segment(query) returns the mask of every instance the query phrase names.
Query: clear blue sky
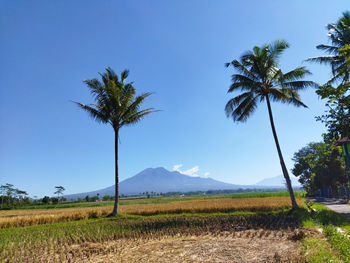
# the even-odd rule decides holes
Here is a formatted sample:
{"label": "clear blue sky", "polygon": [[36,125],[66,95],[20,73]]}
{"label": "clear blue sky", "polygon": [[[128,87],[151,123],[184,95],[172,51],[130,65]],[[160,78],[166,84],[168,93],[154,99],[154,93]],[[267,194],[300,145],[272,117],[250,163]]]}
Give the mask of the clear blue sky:
{"label": "clear blue sky", "polygon": [[[190,170],[201,176],[208,175],[214,179],[237,184],[252,184],[264,178],[279,175],[281,171],[270,127],[266,105],[262,104],[246,124],[236,124],[225,117],[224,106],[230,96],[226,94],[233,71],[224,67],[224,63],[236,58],[248,49],[280,38],[288,40],[291,46],[281,58],[282,68],[288,70],[305,64],[313,73],[312,80],[322,84],[329,76],[330,72],[326,66],[310,65],[302,61],[308,57],[323,54],[315,49],[316,44],[327,43],[326,24],[337,20],[349,6],[349,0],[331,2],[318,0],[280,1],[212,1],[208,0],[158,1],[91,1],[87,0],[63,1],[30,1],[0,0],[0,67],[0,184],[11,183],[35,196],[52,195],[55,185],[63,185],[71,193],[94,190],[112,185],[114,181],[114,149],[112,127],[96,123],[70,101],[93,102],[82,80],[95,77],[109,65],[118,73],[124,69],[130,69],[130,78],[138,92],[151,91],[155,93],[147,104],[163,111],[150,116],[139,124],[122,130],[120,141],[120,180],[125,179],[146,168],[163,166],[171,170],[175,164],[180,171]],[[294,152],[309,142],[320,140],[325,129],[323,124],[315,121],[315,116],[324,113],[324,104],[312,90],[301,93],[309,109],[296,108],[286,105],[272,104],[278,134],[288,168],[293,166],[291,159]]]}

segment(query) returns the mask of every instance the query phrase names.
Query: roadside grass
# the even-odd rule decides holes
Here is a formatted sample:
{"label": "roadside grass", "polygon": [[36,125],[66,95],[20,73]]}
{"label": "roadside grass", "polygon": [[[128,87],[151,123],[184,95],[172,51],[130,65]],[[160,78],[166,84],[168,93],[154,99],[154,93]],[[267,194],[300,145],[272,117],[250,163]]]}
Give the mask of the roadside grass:
{"label": "roadside grass", "polygon": [[315,263],[325,262],[334,263],[338,263],[342,262],[339,258],[337,254],[330,247],[328,241],[323,238],[319,236],[313,236],[309,237],[305,237],[302,242],[302,247],[303,253],[305,257],[306,262]]}
{"label": "roadside grass", "polygon": [[[322,228],[328,242],[331,246],[332,250],[335,251],[332,256],[337,256],[341,262],[350,262],[350,240],[348,236],[350,228],[350,222],[335,212],[322,205],[317,203],[313,203],[309,202],[308,206],[313,209],[309,213],[316,227]],[[326,253],[327,249],[319,250],[323,252],[321,253]],[[342,230],[338,231],[339,227]],[[319,240],[320,244],[323,242]],[[341,231],[345,231],[343,233]]]}

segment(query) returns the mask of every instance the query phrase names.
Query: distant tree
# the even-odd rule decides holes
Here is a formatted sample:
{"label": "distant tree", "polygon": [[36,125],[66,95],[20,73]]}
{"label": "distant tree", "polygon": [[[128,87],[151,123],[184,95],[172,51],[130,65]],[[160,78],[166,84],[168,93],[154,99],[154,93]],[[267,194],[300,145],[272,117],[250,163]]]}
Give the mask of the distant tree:
{"label": "distant tree", "polygon": [[60,194],[62,197],[64,190],[65,192],[65,188],[62,186],[55,186],[56,190],[54,193],[54,194],[58,196],[57,197],[58,201],[59,199]]}
{"label": "distant tree", "polygon": [[[10,206],[10,203],[13,203],[14,197],[14,195],[16,191],[16,189],[15,189],[13,184],[11,184],[7,183],[7,184],[1,186],[2,190],[2,191],[6,196],[7,197],[2,199],[3,201],[5,198],[8,207]],[[3,205],[3,202],[2,203]]]}
{"label": "distant tree", "polygon": [[25,199],[25,198],[28,194],[27,192],[22,190],[16,189],[15,188],[15,192],[17,196],[17,199],[18,197],[20,203],[24,203]]}
{"label": "distant tree", "polygon": [[48,204],[50,201],[50,197],[46,196],[45,195],[42,199],[42,203],[44,204]]}
{"label": "distant tree", "polygon": [[84,198],[86,202],[89,202],[90,201],[90,197],[88,195]]}
{"label": "distant tree", "polygon": [[57,197],[51,197],[50,200],[52,203],[53,204],[58,204],[59,200]]}
{"label": "distant tree", "polygon": [[280,40],[268,45],[264,45],[260,47],[255,46],[252,51],[249,51],[241,56],[240,61],[236,60],[226,64],[227,68],[231,64],[238,73],[232,75],[232,83],[228,91],[229,93],[241,90],[241,94],[229,100],[226,105],[225,109],[227,117],[232,117],[233,121],[240,122],[245,122],[252,114],[256,109],[259,102],[266,101],[273,135],[275,142],[281,166],[288,190],[290,195],[293,208],[297,207],[290,178],[283,158],[278,139],[273,118],[270,100],[283,103],[291,104],[298,107],[307,107],[300,99],[298,91],[311,87],[317,86],[314,82],[301,80],[302,78],[311,73],[304,67],[299,67],[284,74],[279,67],[279,59],[282,53],[289,45],[286,41]]}
{"label": "distant tree", "polygon": [[106,196],[103,196],[103,200],[106,201],[113,200],[113,197],[108,195],[104,195]]}
{"label": "distant tree", "polygon": [[104,74],[100,74],[102,78],[102,82],[96,79],[93,79],[84,81],[90,90],[97,103],[88,105],[77,102],[75,103],[84,110],[87,111],[92,118],[101,123],[108,123],[113,127],[115,135],[115,200],[113,212],[111,213],[112,217],[118,213],[119,201],[119,182],[118,159],[118,146],[119,132],[122,127],[131,125],[137,123],[147,115],[155,111],[153,108],[141,109],[141,106],[145,99],[151,95],[151,93],[146,93],[136,96],[136,92],[133,83],[127,83],[125,82],[129,74],[129,70],[124,70],[121,74],[120,79],[117,75],[111,68],[107,68]]}

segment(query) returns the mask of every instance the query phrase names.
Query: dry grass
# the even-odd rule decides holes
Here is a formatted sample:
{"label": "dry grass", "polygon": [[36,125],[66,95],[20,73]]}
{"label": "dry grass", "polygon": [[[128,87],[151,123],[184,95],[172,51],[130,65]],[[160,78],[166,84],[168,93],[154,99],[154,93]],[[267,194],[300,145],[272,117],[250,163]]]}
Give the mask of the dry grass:
{"label": "dry grass", "polygon": [[[291,231],[280,231],[249,230],[235,233],[225,232],[218,234],[213,234],[209,233],[197,236],[182,236],[154,238],[148,239],[143,238],[135,240],[131,239],[123,239],[101,243],[85,243],[71,246],[68,260],[83,262],[191,262],[235,262],[239,263],[252,262],[303,262],[303,258],[300,251],[300,242],[292,239],[291,237],[296,235],[297,230]],[[47,260],[44,254],[43,261]],[[58,259],[58,254],[54,256]]]}
{"label": "dry grass", "polygon": [[[149,204],[127,205],[120,206],[120,212],[125,214],[144,215],[150,215],[172,213],[201,213],[245,211],[274,211],[285,208],[291,208],[290,199],[287,197],[267,197],[263,198],[218,199],[187,201],[181,201],[169,203]],[[98,218],[107,215],[112,211],[111,207],[102,206],[104,207],[73,208],[55,209],[16,210],[0,211],[0,228],[17,227],[42,224],[71,221],[92,218]],[[297,201],[302,205],[300,200]]]}

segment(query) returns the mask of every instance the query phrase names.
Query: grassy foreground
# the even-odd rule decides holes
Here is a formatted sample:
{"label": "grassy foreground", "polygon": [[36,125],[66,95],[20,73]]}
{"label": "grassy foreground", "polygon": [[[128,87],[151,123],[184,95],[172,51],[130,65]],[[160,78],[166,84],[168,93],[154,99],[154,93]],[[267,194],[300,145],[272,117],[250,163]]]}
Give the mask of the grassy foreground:
{"label": "grassy foreground", "polygon": [[[181,236],[203,235],[205,233],[219,233],[225,231],[233,231],[243,226],[247,229],[281,230],[294,229],[298,227],[298,221],[294,214],[287,211],[276,211],[260,213],[242,212],[219,214],[212,213],[204,214],[189,214],[161,216],[120,216],[116,218],[106,218],[83,220],[64,223],[59,223],[17,228],[8,228],[0,230],[0,261],[8,261],[12,262],[25,261],[33,262],[42,260],[53,259],[57,261],[65,261],[82,259],[91,256],[86,254],[93,252],[79,251],[74,255],[70,254],[71,249],[74,244],[88,243],[100,243],[122,239],[156,239],[165,236],[175,236],[181,233]],[[42,258],[39,260],[38,255]]]}

